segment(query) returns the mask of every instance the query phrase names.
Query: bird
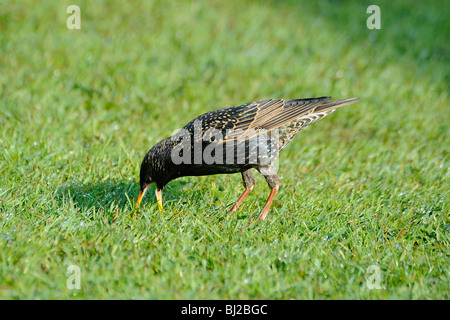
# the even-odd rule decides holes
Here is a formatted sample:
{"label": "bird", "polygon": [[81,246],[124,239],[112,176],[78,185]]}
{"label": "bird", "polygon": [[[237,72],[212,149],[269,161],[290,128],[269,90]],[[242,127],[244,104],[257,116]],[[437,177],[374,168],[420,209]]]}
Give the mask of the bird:
{"label": "bird", "polygon": [[301,99],[266,99],[240,105],[227,107],[207,112],[192,120],[176,133],[153,146],[146,154],[141,164],[140,171],[140,190],[136,204],[137,209],[150,185],[156,184],[155,192],[159,211],[163,210],[162,199],[162,191],[169,182],[180,177],[240,173],[245,190],[231,208],[229,212],[235,212],[249,193],[253,190],[256,180],[251,171],[255,169],[263,175],[270,189],[269,195],[258,220],[265,220],[275,195],[279,188],[281,179],[273,167],[274,162],[280,151],[284,149],[300,131],[309,125],[323,118],[343,106],[357,102],[360,98],[351,98],[333,101],[331,97],[324,97]]}

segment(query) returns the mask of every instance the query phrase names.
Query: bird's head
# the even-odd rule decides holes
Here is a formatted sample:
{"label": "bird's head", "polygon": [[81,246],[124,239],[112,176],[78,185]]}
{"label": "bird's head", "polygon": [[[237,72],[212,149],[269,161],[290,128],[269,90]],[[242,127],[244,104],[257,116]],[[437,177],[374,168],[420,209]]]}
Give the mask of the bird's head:
{"label": "bird's head", "polygon": [[148,151],[142,162],[140,170],[140,192],[137,200],[136,207],[138,207],[149,187],[154,183],[156,184],[156,189],[155,191],[159,210],[162,211],[162,191],[165,185],[171,180],[170,175],[170,149],[165,140],[163,140]]}

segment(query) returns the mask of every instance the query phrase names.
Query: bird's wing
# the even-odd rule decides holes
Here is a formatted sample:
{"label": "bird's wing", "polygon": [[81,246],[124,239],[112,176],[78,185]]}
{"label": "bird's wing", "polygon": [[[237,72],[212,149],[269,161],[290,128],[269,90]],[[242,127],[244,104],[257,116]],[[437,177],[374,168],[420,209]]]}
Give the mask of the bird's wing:
{"label": "bird's wing", "polygon": [[[257,135],[260,129],[264,129],[268,131],[278,128],[292,121],[305,117],[312,116],[316,113],[319,118],[342,106],[356,101],[359,99],[350,99],[331,101],[331,97],[321,97],[317,98],[288,100],[280,99],[276,99],[262,100],[238,106],[228,107],[209,112],[202,115],[193,120],[184,127],[193,133],[196,122],[202,129],[202,135],[211,129],[219,130],[222,135],[221,141],[247,139]],[[304,120],[304,127],[315,121],[308,121]]]}
{"label": "bird's wing", "polygon": [[229,111],[230,119],[233,124],[231,130],[228,130],[224,136],[224,141],[232,139],[239,139],[244,137],[247,139],[257,134],[259,129],[264,129],[268,131],[278,128],[283,125],[301,117],[306,114],[317,106],[331,99],[330,97],[324,97],[320,98],[288,100],[279,99],[263,100],[254,102],[239,110],[234,114]]}

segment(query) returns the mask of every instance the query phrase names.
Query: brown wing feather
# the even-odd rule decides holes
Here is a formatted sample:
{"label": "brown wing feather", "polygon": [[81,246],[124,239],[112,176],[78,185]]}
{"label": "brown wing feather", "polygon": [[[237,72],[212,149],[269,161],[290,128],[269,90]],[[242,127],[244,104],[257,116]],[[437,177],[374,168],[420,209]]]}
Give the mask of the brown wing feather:
{"label": "brown wing feather", "polygon": [[[195,121],[201,121],[203,133],[212,128],[220,130],[223,136],[222,142],[233,139],[238,139],[242,138],[247,139],[258,134],[258,129],[274,130],[295,120],[315,113],[328,114],[333,110],[339,107],[360,100],[354,98],[350,99],[331,101],[331,97],[319,97],[321,98],[299,99],[292,100],[276,99],[262,100],[247,104],[238,106],[224,108],[209,112],[202,115],[193,120],[184,127],[190,131],[193,131],[193,125]],[[305,126],[312,122],[306,121]]]}
{"label": "brown wing feather", "polygon": [[224,141],[231,139],[240,139],[241,137],[250,138],[257,134],[257,129],[263,129],[270,130],[275,129],[300,117],[308,111],[321,104],[331,99],[330,97],[322,97],[322,98],[287,100],[279,99],[264,100],[255,102],[249,105],[245,111],[237,117],[237,121],[232,131],[228,131],[224,137]]}
{"label": "brown wing feather", "polygon": [[331,99],[331,97],[324,97],[320,98],[310,99],[305,99],[289,100],[285,101],[283,108],[278,110],[278,112],[271,117],[263,120],[261,127],[268,130],[275,129],[292,121],[308,113],[308,111],[313,110],[314,108]]}

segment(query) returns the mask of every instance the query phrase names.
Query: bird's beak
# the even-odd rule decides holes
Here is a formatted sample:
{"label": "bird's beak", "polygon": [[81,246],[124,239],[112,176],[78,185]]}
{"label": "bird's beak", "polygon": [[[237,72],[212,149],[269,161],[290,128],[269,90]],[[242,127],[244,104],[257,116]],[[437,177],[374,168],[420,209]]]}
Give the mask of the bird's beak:
{"label": "bird's beak", "polygon": [[158,208],[161,213],[163,207],[162,204],[162,190],[161,190],[157,188],[156,188],[155,192],[158,204]]}
{"label": "bird's beak", "polygon": [[140,203],[142,200],[142,199],[144,196],[148,188],[147,186],[145,189],[144,187],[144,189],[140,191],[136,204],[136,208],[138,208]]}
{"label": "bird's beak", "polygon": [[[156,188],[155,192],[158,204],[158,207],[159,211],[162,211],[163,206],[162,205],[162,191],[163,190]],[[140,191],[136,204],[136,208],[138,208],[148,188],[147,186],[146,188]]]}

